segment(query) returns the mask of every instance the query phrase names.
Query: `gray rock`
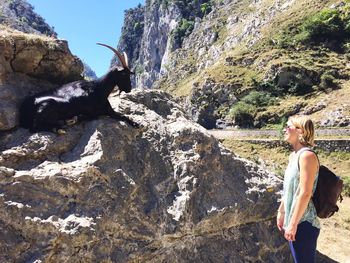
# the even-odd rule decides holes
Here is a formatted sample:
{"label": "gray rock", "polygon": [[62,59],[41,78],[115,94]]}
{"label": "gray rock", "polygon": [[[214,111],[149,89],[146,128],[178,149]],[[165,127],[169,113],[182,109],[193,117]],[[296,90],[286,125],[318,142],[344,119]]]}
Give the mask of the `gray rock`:
{"label": "gray rock", "polygon": [[333,111],[326,112],[324,117],[320,122],[320,126],[323,127],[349,127],[350,125],[350,116],[347,115],[346,112],[349,108],[348,104],[344,104],[339,107]]}
{"label": "gray rock", "polygon": [[70,53],[67,42],[65,41],[40,36],[30,35],[0,27],[0,106],[0,130],[8,130],[15,127],[17,123],[19,106],[25,96],[45,90],[51,89],[58,85],[80,79],[83,68],[82,62]]}
{"label": "gray rock", "polygon": [[308,115],[312,114],[313,113],[317,112],[327,107],[327,103],[323,101],[320,102],[315,105],[308,106],[303,112],[303,114]]}
{"label": "gray rock", "polygon": [[166,93],[154,91],[135,91],[121,97],[112,97],[110,101],[115,109],[125,114],[144,127],[138,129],[132,128],[125,123],[104,117],[68,127],[66,134],[61,136],[51,133],[30,134],[26,129],[1,134],[0,175],[0,261],[41,262],[237,262],[286,262],[289,256],[285,242],[275,226],[275,214],[281,183],[277,177],[253,163],[238,157],[221,146],[205,129],[189,120],[183,110]]}
{"label": "gray rock", "polygon": [[[221,115],[225,115],[237,100],[235,94],[238,87],[234,85],[220,84],[209,78],[208,78],[202,83],[195,83],[191,93],[184,103],[185,107],[193,120],[208,129],[218,128],[216,124],[218,119],[222,117]],[[223,112],[219,113],[220,108]]]}

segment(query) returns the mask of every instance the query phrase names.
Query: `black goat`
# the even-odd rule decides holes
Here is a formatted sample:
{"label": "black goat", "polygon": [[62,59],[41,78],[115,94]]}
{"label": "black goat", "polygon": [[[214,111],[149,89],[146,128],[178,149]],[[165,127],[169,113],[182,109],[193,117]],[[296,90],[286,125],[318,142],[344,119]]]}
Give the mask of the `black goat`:
{"label": "black goat", "polygon": [[123,55],[113,48],[108,45],[97,43],[112,50],[118,57],[123,67],[114,66],[107,74],[97,80],[89,81],[83,80],[69,83],[55,89],[39,93],[35,95],[25,98],[20,108],[19,127],[28,128],[31,132],[46,131],[52,131],[61,127],[66,120],[78,117],[79,120],[87,120],[94,119],[102,115],[110,116],[115,119],[124,121],[135,127],[139,127],[136,123],[119,113],[115,112],[108,101],[108,97],[113,90],[115,86],[118,86],[120,94],[123,91],[127,93],[131,92],[131,86],[130,75],[135,73],[130,71],[126,54]]}

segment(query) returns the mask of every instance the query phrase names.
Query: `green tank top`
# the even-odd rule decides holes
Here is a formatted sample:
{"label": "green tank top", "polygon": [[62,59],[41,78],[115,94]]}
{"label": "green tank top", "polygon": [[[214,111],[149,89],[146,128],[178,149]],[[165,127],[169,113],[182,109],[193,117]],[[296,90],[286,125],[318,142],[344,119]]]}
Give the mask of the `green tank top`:
{"label": "green tank top", "polygon": [[[299,182],[300,178],[299,165],[298,163],[300,154],[306,150],[311,150],[308,148],[303,148],[298,151],[291,154],[289,158],[289,162],[285,172],[283,188],[283,197],[285,213],[284,224],[284,228],[286,228],[290,222],[293,211],[295,206],[296,200],[297,195],[299,190]],[[317,213],[311,198],[307,207],[299,223],[306,221],[310,222],[314,227],[320,228],[320,223],[317,217]],[[318,171],[314,182],[312,194],[315,191],[317,183],[318,175]]]}

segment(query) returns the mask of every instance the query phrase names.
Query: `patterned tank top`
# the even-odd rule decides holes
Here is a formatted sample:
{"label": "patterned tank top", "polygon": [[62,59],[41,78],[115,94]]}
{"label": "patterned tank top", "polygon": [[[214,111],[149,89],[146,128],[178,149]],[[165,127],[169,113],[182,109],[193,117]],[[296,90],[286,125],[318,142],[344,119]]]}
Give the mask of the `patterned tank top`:
{"label": "patterned tank top", "polygon": [[[298,151],[291,154],[289,158],[289,162],[285,172],[283,188],[283,197],[285,213],[284,224],[284,228],[286,228],[290,222],[295,205],[297,195],[299,191],[299,187],[300,176],[299,167],[298,163],[300,154],[306,150],[311,150],[308,148],[303,148]],[[320,223],[317,217],[317,213],[311,198],[307,207],[299,223],[306,221],[310,222],[314,227],[320,228]],[[318,177],[318,172],[317,172],[313,187],[312,194],[315,191]]]}

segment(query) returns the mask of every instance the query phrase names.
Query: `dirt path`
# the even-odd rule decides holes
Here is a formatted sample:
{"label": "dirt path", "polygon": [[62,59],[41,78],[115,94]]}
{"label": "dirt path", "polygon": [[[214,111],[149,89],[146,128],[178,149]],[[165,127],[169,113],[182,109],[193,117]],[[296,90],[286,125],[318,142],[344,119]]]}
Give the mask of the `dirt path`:
{"label": "dirt path", "polygon": [[[214,136],[219,139],[237,138],[241,139],[245,137],[252,138],[278,138],[279,135],[277,130],[246,130],[242,129],[232,130],[226,129],[228,130],[208,130],[208,132]],[[350,136],[350,129],[318,129],[320,130],[316,130],[316,138],[319,136]]]}
{"label": "dirt path", "polygon": [[333,217],[321,220],[321,229],[317,248],[320,253],[337,262],[344,263],[350,263],[350,198],[346,198],[339,205],[340,210]]}

